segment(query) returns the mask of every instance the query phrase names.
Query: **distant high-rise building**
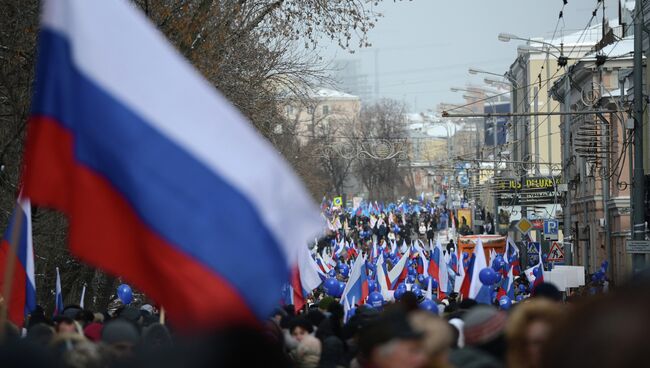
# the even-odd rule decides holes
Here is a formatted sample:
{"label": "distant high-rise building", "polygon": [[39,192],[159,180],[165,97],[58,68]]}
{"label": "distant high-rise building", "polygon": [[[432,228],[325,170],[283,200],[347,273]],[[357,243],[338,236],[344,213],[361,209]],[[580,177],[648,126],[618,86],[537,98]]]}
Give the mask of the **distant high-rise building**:
{"label": "distant high-rise building", "polygon": [[368,74],[362,73],[361,60],[359,59],[338,59],[333,62],[332,67],[332,77],[336,84],[336,88],[341,91],[357,96],[364,102],[370,101],[372,98],[372,90],[368,80]]}

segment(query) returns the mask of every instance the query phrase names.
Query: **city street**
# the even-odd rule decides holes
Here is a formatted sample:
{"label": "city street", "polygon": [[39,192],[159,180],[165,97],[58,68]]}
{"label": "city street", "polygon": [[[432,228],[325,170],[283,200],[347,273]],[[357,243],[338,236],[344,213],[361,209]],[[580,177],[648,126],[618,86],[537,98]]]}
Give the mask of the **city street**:
{"label": "city street", "polygon": [[649,115],[650,0],[459,1],[403,0],[0,0],[0,299],[0,367],[110,368],[115,367],[491,368],[650,367],[646,340],[650,326],[650,143]]}

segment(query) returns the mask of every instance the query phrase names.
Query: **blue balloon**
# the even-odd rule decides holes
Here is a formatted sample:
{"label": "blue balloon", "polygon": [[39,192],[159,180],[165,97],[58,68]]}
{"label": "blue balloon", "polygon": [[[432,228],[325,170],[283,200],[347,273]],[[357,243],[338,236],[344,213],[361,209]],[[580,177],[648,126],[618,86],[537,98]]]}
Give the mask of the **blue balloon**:
{"label": "blue balloon", "polygon": [[339,282],[339,289],[337,293],[337,297],[339,298],[341,297],[346,286],[346,283],[344,282]]}
{"label": "blue balloon", "polygon": [[412,284],[416,281],[415,275],[408,275],[406,281],[407,283]]}
{"label": "blue balloon", "polygon": [[376,271],[376,265],[370,262],[366,262],[366,268],[369,270]]}
{"label": "blue balloon", "polygon": [[413,260],[412,259],[408,259],[406,263],[406,267],[410,269],[413,264]]}
{"label": "blue balloon", "polygon": [[507,296],[501,296],[503,297],[499,298],[499,307],[504,310],[508,310],[511,308],[512,304],[512,303],[511,299]]}
{"label": "blue balloon", "polygon": [[384,303],[384,299],[380,292],[373,292],[371,293],[370,293],[367,299],[367,304],[368,304],[374,308],[380,308],[382,307]]}
{"label": "blue balloon", "polygon": [[515,300],[518,302],[522,301],[524,298],[525,297],[521,294],[520,294],[516,296]]}
{"label": "blue balloon", "polygon": [[411,275],[416,276],[417,274],[417,272],[415,268],[410,267],[409,269],[408,267],[408,273],[409,277]]}
{"label": "blue balloon", "polygon": [[406,291],[407,291],[406,288],[397,288],[395,291],[393,297],[394,295],[395,300],[400,300]]}
{"label": "blue balloon", "polygon": [[488,267],[482,269],[479,273],[479,279],[483,285],[488,286],[490,286],[497,282],[497,276],[496,272],[492,269]]}
{"label": "blue balloon", "polygon": [[538,266],[533,269],[533,275],[537,278],[542,276],[542,269]]}
{"label": "blue balloon", "polygon": [[118,286],[117,291],[117,295],[123,304],[127,305],[131,303],[133,299],[133,297],[132,290],[130,286],[126,284],[122,284]]}
{"label": "blue balloon", "polygon": [[417,276],[417,280],[421,287],[427,287],[428,285],[428,281],[429,277],[422,274],[421,274]]}
{"label": "blue balloon", "polygon": [[438,308],[436,303],[429,299],[426,299],[419,303],[419,308],[426,311],[436,314],[438,314]]}
{"label": "blue balloon", "polygon": [[328,295],[334,297],[338,294],[339,286],[339,282],[337,279],[333,278],[329,278],[327,279],[326,279],[323,285],[326,293]]}
{"label": "blue balloon", "polygon": [[336,277],[336,270],[334,269],[330,269],[332,270],[328,271],[328,276],[334,278],[332,277]]}
{"label": "blue balloon", "polygon": [[373,280],[368,280],[368,291],[371,293],[375,291],[377,291],[377,282]]}
{"label": "blue balloon", "polygon": [[411,286],[411,292],[413,292],[418,298],[422,297],[423,293],[422,290],[419,285],[415,284]]}
{"label": "blue balloon", "polygon": [[469,258],[469,254],[467,252],[463,252],[462,257],[463,260],[467,260]]}
{"label": "blue balloon", "polygon": [[492,269],[497,272],[500,270],[505,269],[507,265],[502,255],[498,254],[495,258],[492,263]]}
{"label": "blue balloon", "polygon": [[396,290],[403,289],[405,292],[407,289],[406,284],[402,282],[397,285]]}
{"label": "blue balloon", "polygon": [[525,285],[523,284],[519,284],[518,288],[520,292],[524,293],[527,290]]}
{"label": "blue balloon", "polygon": [[502,277],[501,273],[497,272],[494,274],[496,275],[496,279],[495,284],[501,282],[502,278]]}
{"label": "blue balloon", "polygon": [[337,267],[339,272],[343,277],[347,278],[349,275],[349,273],[350,269],[348,265],[344,263],[339,263],[339,265]]}

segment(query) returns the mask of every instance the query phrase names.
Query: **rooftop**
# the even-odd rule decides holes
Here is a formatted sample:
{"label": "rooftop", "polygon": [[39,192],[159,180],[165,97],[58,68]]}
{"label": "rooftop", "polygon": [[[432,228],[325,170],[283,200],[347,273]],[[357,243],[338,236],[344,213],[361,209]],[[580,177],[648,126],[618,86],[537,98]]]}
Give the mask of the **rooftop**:
{"label": "rooftop", "polygon": [[310,97],[316,98],[339,99],[356,100],[360,98],[354,95],[339,91],[331,89],[325,88],[318,88],[313,91],[310,95]]}

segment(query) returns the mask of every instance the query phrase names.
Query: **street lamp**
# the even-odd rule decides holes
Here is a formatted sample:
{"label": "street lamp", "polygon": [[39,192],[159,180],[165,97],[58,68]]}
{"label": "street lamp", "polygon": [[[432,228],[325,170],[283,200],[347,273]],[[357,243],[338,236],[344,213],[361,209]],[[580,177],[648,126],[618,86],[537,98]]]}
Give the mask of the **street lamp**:
{"label": "street lamp", "polygon": [[465,88],[451,87],[450,90],[452,92],[464,92],[478,94],[484,94],[489,97],[489,94],[492,93],[496,95],[500,95],[502,94],[498,91],[480,87],[471,87]]}
{"label": "street lamp", "polygon": [[485,84],[494,86],[497,88],[501,88],[504,86],[511,87],[511,84],[507,82],[486,77],[485,79],[484,77],[484,82]]}
{"label": "street lamp", "polygon": [[553,48],[561,53],[562,53],[562,50],[555,45],[544,41],[526,38],[519,37],[515,35],[507,33],[499,33],[498,38],[499,41],[504,42],[508,42],[514,39],[514,40],[518,40],[523,41],[529,43],[536,43],[544,45],[550,48]]}
{"label": "street lamp", "polygon": [[481,69],[473,68],[469,68],[468,70],[469,74],[475,75],[478,74],[485,74],[492,75],[496,76],[503,77],[504,75],[487,71]]}
{"label": "street lamp", "polygon": [[[519,37],[512,34],[506,33],[500,33],[498,36],[498,40],[504,42],[508,42],[513,39],[523,41],[529,44],[532,43],[540,44],[548,48],[548,54],[552,55],[558,59],[557,61],[558,65],[562,67],[568,65],[568,57],[563,55],[563,43],[561,43],[559,48],[555,45],[551,43],[539,40]],[[559,52],[559,56],[552,54],[550,51],[551,48]],[[522,50],[526,50],[523,47]],[[528,51],[532,51],[529,48]],[[536,51],[540,51],[538,48]]]}
{"label": "street lamp", "polygon": [[561,55],[557,55],[547,49],[533,46],[531,45],[519,45],[517,48],[518,53],[545,53],[557,58],[561,57]]}
{"label": "street lamp", "polygon": [[468,73],[473,75],[482,74],[490,75],[499,77],[506,78],[508,81],[512,86],[515,92],[518,87],[518,85],[516,79],[508,72],[501,74],[491,72],[476,68],[468,68]]}

